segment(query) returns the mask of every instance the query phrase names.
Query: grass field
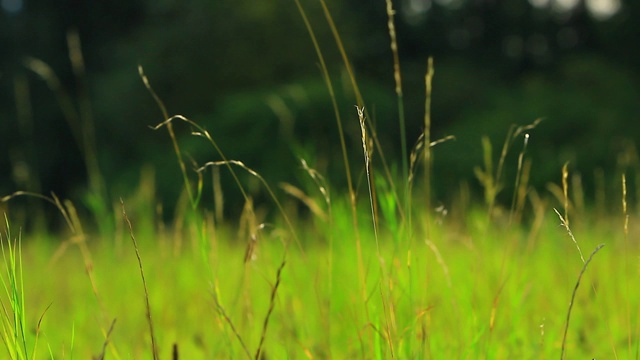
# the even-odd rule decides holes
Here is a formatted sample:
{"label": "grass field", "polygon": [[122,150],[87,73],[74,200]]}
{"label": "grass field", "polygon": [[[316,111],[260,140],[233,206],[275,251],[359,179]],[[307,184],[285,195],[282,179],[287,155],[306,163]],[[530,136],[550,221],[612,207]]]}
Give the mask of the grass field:
{"label": "grass field", "polygon": [[[484,140],[485,164],[475,172],[485,191],[485,204],[471,202],[464,191],[447,207],[436,205],[431,188],[431,147],[439,143],[431,138],[430,100],[433,63],[430,59],[426,77],[425,130],[413,151],[402,155],[401,174],[392,177],[372,127],[337,30],[335,36],[358,107],[338,110],[330,75],[303,8],[296,2],[318,54],[320,67],[333,102],[345,165],[346,187],[329,191],[331,182],[304,163],[302,167],[315,188],[303,191],[288,184],[278,189],[238,160],[227,158],[215,141],[198,123],[178,115],[171,118],[140,67],[141,78],[163,112],[163,121],[155,130],[168,131],[184,181],[183,196],[173,221],[163,221],[152,182],[140,181],[138,194],[122,200],[105,199],[93,144],[83,143],[89,178],[89,219],[79,219],[72,202],[47,196],[19,193],[1,199],[10,206],[21,195],[40,198],[55,209],[68,227],[57,234],[46,231],[22,232],[8,213],[2,227],[3,265],[2,320],[3,358],[20,359],[210,359],[214,358],[297,359],[640,359],[640,265],[637,220],[626,204],[626,190],[608,202],[622,205],[615,212],[584,208],[579,189],[568,189],[568,169],[557,169],[563,180],[546,195],[539,195],[526,184],[531,168],[526,159],[527,132],[538,123],[510,129],[501,155],[496,159],[488,141]],[[221,200],[213,198],[214,210],[201,207],[202,174],[213,169],[231,172],[245,200],[243,212],[220,222]],[[194,172],[187,167],[173,128],[185,123],[210,146],[215,159]],[[391,4],[388,0],[389,30],[394,58],[399,125],[405,146],[403,98]],[[360,121],[363,146],[350,149],[344,144],[343,121]],[[242,185],[248,177],[258,181],[268,201],[256,205]],[[505,182],[516,184],[511,208],[495,201]],[[517,164],[504,164],[507,148],[525,138]],[[517,168],[516,180],[502,179],[505,165]],[[351,174],[354,159],[361,159],[361,174]],[[336,29],[327,10],[328,25]],[[297,215],[302,207],[309,216]]]}
{"label": "grass field", "polygon": [[[132,226],[143,264],[154,335],[159,358],[172,358],[174,344],[181,359],[255,357],[262,337],[261,357],[273,359],[296,358],[488,358],[559,358],[564,347],[566,358],[634,358],[637,354],[639,295],[637,286],[638,266],[637,245],[626,240],[621,226],[614,225],[615,219],[575,219],[574,234],[585,260],[598,244],[607,244],[593,257],[576,293],[565,345],[563,339],[571,296],[583,264],[580,252],[550,207],[540,211],[545,217],[534,226],[490,223],[484,211],[468,213],[463,224],[446,220],[431,227],[429,238],[419,224],[412,240],[397,238],[386,230],[380,230],[378,251],[372,231],[350,229],[347,205],[337,205],[330,225],[320,222],[297,227],[304,251],[293,245],[283,245],[286,231],[278,227],[262,229],[247,260],[247,238],[241,239],[235,229],[213,229],[212,221],[190,220],[182,230],[135,230],[143,220],[132,216]],[[146,295],[129,229],[122,225],[114,240],[88,236],[60,252],[57,243],[39,234],[23,236],[21,278],[24,285],[22,305],[24,319],[14,319],[7,295],[2,297],[5,312],[4,343],[20,345],[25,337],[23,357],[7,348],[12,358],[98,358],[106,342],[105,358],[124,359],[151,358],[153,350],[145,303]],[[16,323],[25,330],[14,337],[10,326]],[[3,275],[10,292],[11,269]],[[200,237],[207,240],[206,251],[199,242]],[[5,254],[9,256],[6,239],[3,235]],[[11,240],[19,235],[12,229]],[[358,250],[356,236],[362,239]]]}

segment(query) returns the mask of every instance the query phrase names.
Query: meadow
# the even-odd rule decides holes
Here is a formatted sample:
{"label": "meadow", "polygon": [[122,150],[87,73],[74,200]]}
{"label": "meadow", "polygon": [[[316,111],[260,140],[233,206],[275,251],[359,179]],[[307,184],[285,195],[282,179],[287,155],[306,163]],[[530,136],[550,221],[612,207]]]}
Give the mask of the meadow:
{"label": "meadow", "polygon": [[[168,147],[184,180],[175,215],[168,222],[157,197],[152,169],[141,169],[141,179],[131,197],[104,199],[92,144],[84,148],[89,174],[90,211],[80,211],[73,200],[60,199],[54,194],[13,193],[0,199],[9,209],[23,198],[35,199],[54,210],[65,228],[58,231],[22,231],[8,211],[2,224],[2,323],[3,357],[14,359],[209,359],[213,358],[298,359],[623,359],[640,357],[640,291],[637,285],[639,268],[636,217],[627,202],[626,177],[619,178],[621,193],[606,199],[610,207],[585,205],[583,189],[570,187],[568,166],[558,169],[558,181],[541,194],[528,185],[531,172],[537,171],[527,160],[528,135],[540,122],[505,128],[506,139],[499,152],[484,138],[484,163],[474,170],[484,193],[484,201],[477,201],[464,186],[446,205],[438,202],[433,193],[432,155],[445,139],[431,139],[431,83],[436,67],[431,58],[426,68],[424,130],[410,152],[404,128],[403,97],[391,1],[387,2],[403,153],[400,160],[386,159],[337,30],[335,36],[356,101],[352,109],[338,109],[331,77],[303,8],[296,2],[312,40],[336,116],[336,130],[340,135],[346,182],[341,188],[301,158],[300,170],[308,179],[307,185],[271,184],[239,159],[229,158],[198,120],[169,114],[141,66],[139,76],[163,114],[155,130],[169,133]],[[176,134],[188,130],[211,148],[211,162],[191,166]],[[224,218],[223,191],[240,191],[244,200],[240,213]],[[359,123],[361,143],[349,148],[343,128],[346,121]],[[215,174],[225,171],[234,179],[236,189],[222,189]],[[258,204],[246,187],[247,178],[258,183],[262,200]],[[203,187],[214,188],[210,207],[203,206]],[[515,164],[505,160],[513,148],[520,148]],[[497,200],[512,187],[511,203]],[[507,180],[504,168],[514,168],[515,178]],[[392,171],[386,162],[398,162],[399,171]],[[594,198],[604,198],[604,189],[597,188]],[[325,13],[334,31],[329,11]]]}

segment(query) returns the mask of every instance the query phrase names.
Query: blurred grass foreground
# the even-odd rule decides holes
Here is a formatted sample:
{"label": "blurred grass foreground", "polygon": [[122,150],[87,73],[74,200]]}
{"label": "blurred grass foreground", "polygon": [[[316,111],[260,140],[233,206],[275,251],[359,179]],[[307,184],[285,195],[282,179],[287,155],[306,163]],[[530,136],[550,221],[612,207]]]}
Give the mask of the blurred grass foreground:
{"label": "blurred grass foreground", "polygon": [[640,13],[638,3],[619,0],[501,2],[426,1],[324,1],[280,0],[268,2],[133,1],[121,6],[85,2],[68,7],[47,2],[1,1],[0,44],[7,49],[0,72],[1,158],[0,196],[2,260],[0,300],[4,358],[177,359],[245,358],[264,359],[388,359],[640,358],[640,250],[637,240],[640,161],[635,146],[640,130],[631,123],[640,116],[638,76],[640,51],[630,45],[639,31],[629,25]]}

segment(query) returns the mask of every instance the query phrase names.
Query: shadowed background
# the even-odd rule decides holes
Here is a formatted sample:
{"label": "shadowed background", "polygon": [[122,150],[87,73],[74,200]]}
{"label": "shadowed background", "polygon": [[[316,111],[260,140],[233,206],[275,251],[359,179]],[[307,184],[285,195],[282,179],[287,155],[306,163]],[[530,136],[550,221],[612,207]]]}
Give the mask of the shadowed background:
{"label": "shadowed background", "polygon": [[[91,192],[99,191],[110,202],[135,190],[144,168],[151,169],[158,195],[170,213],[184,186],[167,131],[148,128],[163,121],[162,114],[136,73],[140,64],[171,115],[179,113],[205,126],[229,158],[241,160],[274,184],[308,182],[297,160],[303,158],[330,180],[337,192],[344,188],[344,173],[334,113],[311,40],[293,0],[265,1],[143,1],[113,2],[85,1],[1,0],[0,5],[0,161],[0,195],[25,190],[83,199],[91,207]],[[473,169],[482,164],[481,136],[488,135],[496,158],[511,124],[528,124],[541,117],[545,120],[532,132],[527,153],[532,162],[531,184],[542,192],[549,181],[559,182],[561,166],[568,160],[572,171],[579,174],[587,196],[593,198],[595,179],[604,178],[608,192],[620,194],[620,172],[627,172],[631,199],[639,163],[635,145],[640,133],[636,124],[640,116],[640,27],[634,24],[640,14],[639,2],[619,0],[539,0],[519,1],[406,0],[394,1],[407,124],[407,144],[413,145],[423,129],[426,61],[432,55],[435,61],[432,119],[432,139],[454,134],[456,140],[435,147],[434,172],[435,199],[448,204],[464,182],[480,200],[482,194]],[[352,63],[367,106],[393,170],[400,177],[400,135],[385,1],[326,1]],[[356,175],[362,172],[361,144],[354,99],[333,35],[318,1],[302,1],[331,72]],[[220,159],[209,145],[190,135],[190,127],[176,123],[175,130],[186,156],[198,164]],[[221,171],[228,207],[242,207],[242,202],[225,171]],[[512,179],[522,139],[518,139],[507,159],[507,179]],[[59,81],[59,87],[52,81],[51,70]],[[511,201],[508,190],[502,201]]]}

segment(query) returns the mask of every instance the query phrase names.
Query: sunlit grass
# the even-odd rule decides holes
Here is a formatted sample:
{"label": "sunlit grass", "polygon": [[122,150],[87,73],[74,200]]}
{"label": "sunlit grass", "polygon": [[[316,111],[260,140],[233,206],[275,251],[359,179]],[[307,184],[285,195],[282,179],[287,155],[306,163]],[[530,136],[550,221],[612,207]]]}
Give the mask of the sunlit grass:
{"label": "sunlit grass", "polygon": [[[408,244],[395,245],[384,230],[380,232],[380,251],[386,278],[382,274],[372,231],[362,231],[368,301],[362,304],[354,241],[341,229],[331,255],[326,246],[311,238],[315,231],[300,230],[308,240],[306,258],[294,251],[287,256],[262,352],[270,358],[352,358],[391,357],[387,342],[391,341],[397,358],[504,358],[559,357],[570,295],[583,264],[573,244],[554,217],[549,216],[529,249],[527,227],[487,228],[486,215],[479,211],[464,224],[448,223],[433,226],[431,237],[437,253],[420,238],[410,249]],[[257,350],[284,249],[276,229],[264,234],[252,260],[245,262],[245,244],[222,230],[209,255],[209,265],[203,263],[198,248],[188,248],[175,256],[171,236],[152,233],[136,234],[143,259],[160,358],[170,358],[174,343],[183,358],[247,357],[236,337],[215,307],[214,293],[252,354]],[[89,358],[100,353],[109,324],[117,319],[107,347],[107,356],[115,358],[150,358],[152,351],[137,260],[133,247],[119,253],[106,238],[90,245],[98,297],[94,295],[78,249],[69,249],[62,257],[50,264],[53,246],[33,238],[23,248],[26,327],[32,336],[43,310],[52,304],[40,327],[39,354],[51,352],[56,359],[71,356],[71,334],[75,331],[74,358]],[[627,248],[622,244],[624,233],[594,228],[575,219],[575,233],[584,248],[593,249],[600,241],[608,244],[589,265],[576,296],[566,346],[567,358],[582,357],[613,358],[614,351],[620,359],[629,357],[626,302],[636,310],[640,296],[637,289],[626,290],[625,283],[637,276],[637,271],[624,265]],[[363,306],[368,310],[369,320],[363,316]],[[385,331],[385,312],[390,324]]]}

